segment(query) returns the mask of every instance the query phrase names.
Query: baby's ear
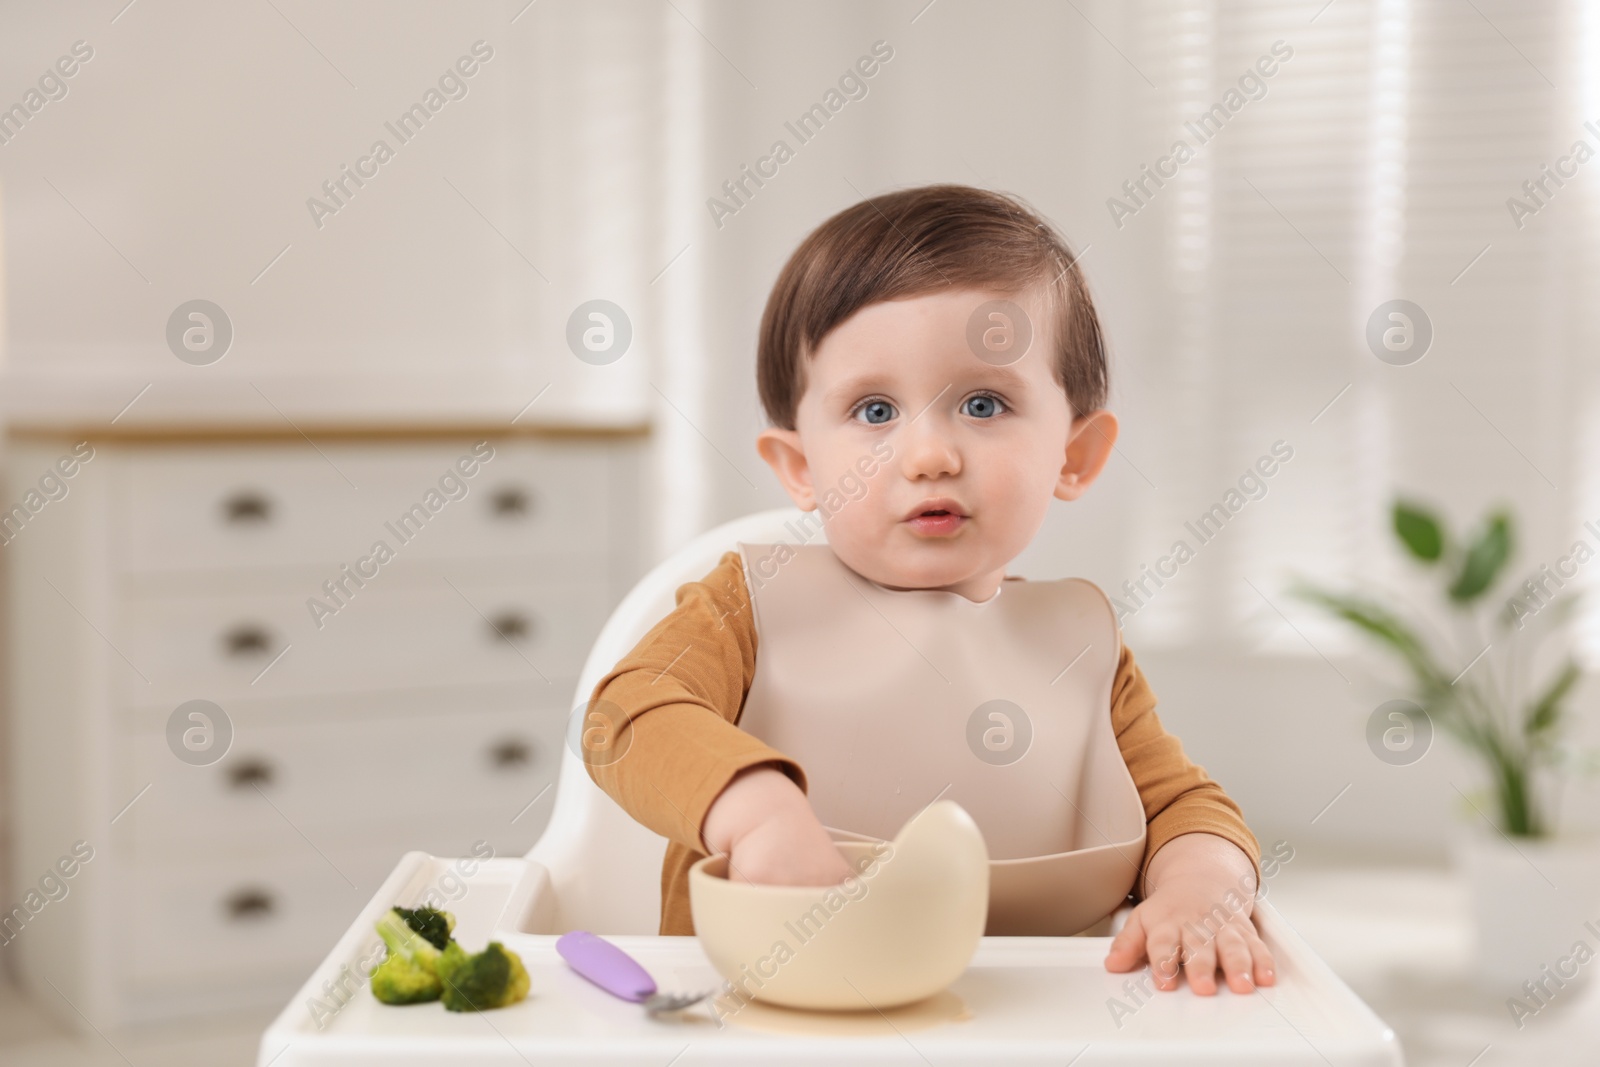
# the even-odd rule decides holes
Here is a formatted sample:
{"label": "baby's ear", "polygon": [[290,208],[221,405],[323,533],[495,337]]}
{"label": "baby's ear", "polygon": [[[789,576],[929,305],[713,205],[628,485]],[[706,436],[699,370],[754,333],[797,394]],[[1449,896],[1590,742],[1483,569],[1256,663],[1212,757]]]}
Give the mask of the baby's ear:
{"label": "baby's ear", "polygon": [[1102,471],[1111,454],[1119,429],[1117,418],[1109,410],[1099,409],[1074,419],[1066,447],[1064,461],[1054,495],[1058,499],[1073,501],[1083,494]]}
{"label": "baby's ear", "polygon": [[770,427],[758,435],[756,446],[759,454],[769,465],[798,508],[810,512],[815,506],[815,499],[809,467],[797,431]]}

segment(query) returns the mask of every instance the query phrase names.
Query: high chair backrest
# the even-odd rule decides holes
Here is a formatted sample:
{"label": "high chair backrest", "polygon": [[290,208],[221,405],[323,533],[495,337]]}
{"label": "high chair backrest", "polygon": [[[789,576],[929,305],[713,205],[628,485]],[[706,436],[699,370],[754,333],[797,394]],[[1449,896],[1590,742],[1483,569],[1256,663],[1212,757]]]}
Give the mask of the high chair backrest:
{"label": "high chair backrest", "polygon": [[547,828],[526,857],[549,870],[555,902],[554,928],[529,932],[558,933],[579,929],[601,934],[656,934],[659,929],[661,868],[667,840],[637,822],[593,782],[575,747],[576,731],[582,728],[583,710],[595,686],[654,625],[673,610],[678,586],[703,578],[736,543],[827,543],[818,514],[790,507],[754,513],[705,532],[656,566],[626,595],[604,625],[587,658],[572,702],[552,813]]}

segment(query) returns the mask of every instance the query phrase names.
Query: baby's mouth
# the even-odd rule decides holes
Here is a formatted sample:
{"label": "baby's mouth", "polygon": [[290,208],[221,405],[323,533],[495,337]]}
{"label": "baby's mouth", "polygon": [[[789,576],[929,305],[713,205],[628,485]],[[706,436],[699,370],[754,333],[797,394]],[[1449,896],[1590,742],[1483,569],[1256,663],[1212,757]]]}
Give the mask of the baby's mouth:
{"label": "baby's mouth", "polygon": [[905,520],[914,532],[920,535],[937,537],[952,535],[964,525],[966,517],[952,510],[944,508],[935,508],[925,510]]}

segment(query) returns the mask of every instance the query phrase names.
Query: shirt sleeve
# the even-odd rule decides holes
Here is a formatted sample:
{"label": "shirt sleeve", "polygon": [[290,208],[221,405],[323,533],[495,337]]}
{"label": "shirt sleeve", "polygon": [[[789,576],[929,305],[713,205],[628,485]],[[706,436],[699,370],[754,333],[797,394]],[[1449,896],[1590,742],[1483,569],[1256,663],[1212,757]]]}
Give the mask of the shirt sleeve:
{"label": "shirt sleeve", "polygon": [[1152,858],[1170,840],[1185,833],[1204,832],[1225,838],[1242,850],[1255,866],[1258,886],[1260,877],[1259,844],[1245,822],[1239,805],[1198,765],[1188,759],[1178,738],[1164,730],[1155,711],[1156,699],[1132,653],[1124,643],[1112,689],[1111,717],[1118,744],[1141,798],[1147,821],[1147,838],[1139,882],[1139,896],[1145,896],[1144,878]]}
{"label": "shirt sleeve", "polygon": [[736,725],[755,671],[756,629],[739,553],[729,550],[704,579],[678,587],[675,607],[594,687],[586,712],[580,748],[589,776],[631,816],[658,834],[700,853],[711,853],[700,834],[709,806],[739,771],[761,763],[778,767],[806,791],[806,778],[800,765]]}

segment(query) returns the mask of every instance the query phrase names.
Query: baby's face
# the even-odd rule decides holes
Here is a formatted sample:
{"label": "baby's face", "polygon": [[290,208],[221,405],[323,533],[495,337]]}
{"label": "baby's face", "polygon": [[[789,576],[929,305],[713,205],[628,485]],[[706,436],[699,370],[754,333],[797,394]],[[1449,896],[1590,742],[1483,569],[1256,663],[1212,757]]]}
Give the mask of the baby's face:
{"label": "baby's face", "polygon": [[[796,430],[766,429],[757,446],[802,510],[823,506],[828,542],[847,567],[891,589],[941,588],[983,601],[997,590],[1007,564],[1025,548],[1040,528],[1052,499],[1073,500],[1102,469],[1117,431],[1116,418],[1104,410],[1076,418],[1052,372],[1049,328],[1041,299],[1033,295],[948,289],[938,293],[869,305],[828,333],[807,366],[807,386],[797,408]],[[1024,356],[979,356],[968,340],[969,323],[980,304],[1007,299],[1026,311],[1034,336]]]}

